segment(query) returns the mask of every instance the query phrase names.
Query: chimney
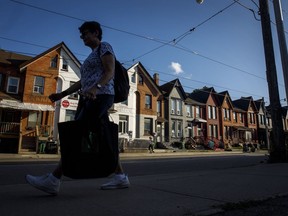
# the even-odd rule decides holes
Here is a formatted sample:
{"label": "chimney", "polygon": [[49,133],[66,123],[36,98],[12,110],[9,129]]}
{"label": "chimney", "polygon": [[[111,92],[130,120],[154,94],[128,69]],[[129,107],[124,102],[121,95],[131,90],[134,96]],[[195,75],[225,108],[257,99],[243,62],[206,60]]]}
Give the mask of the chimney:
{"label": "chimney", "polygon": [[156,72],[153,76],[153,78],[156,84],[159,86],[159,74],[157,73]]}

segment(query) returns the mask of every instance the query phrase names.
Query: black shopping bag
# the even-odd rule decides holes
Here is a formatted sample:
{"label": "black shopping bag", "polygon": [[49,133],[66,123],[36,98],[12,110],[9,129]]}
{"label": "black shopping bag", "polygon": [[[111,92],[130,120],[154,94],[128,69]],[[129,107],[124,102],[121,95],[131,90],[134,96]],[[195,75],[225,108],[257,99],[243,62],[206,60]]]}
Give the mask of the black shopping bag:
{"label": "black shopping bag", "polygon": [[60,142],[62,166],[63,170],[63,175],[74,179],[95,178],[107,177],[109,175],[114,172],[118,163],[119,152],[118,145],[118,125],[112,122],[100,123],[95,129],[88,129],[84,123],[80,121],[70,121],[66,122],[58,123],[59,136]]}

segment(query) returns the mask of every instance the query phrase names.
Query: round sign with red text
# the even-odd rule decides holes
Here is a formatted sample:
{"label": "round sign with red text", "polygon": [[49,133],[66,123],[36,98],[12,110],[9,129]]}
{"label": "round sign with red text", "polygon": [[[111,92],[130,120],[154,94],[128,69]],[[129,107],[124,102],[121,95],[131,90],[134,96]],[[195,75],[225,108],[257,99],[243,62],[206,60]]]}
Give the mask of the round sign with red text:
{"label": "round sign with red text", "polygon": [[62,106],[65,108],[69,107],[69,103],[70,104],[68,100],[63,100],[62,102]]}

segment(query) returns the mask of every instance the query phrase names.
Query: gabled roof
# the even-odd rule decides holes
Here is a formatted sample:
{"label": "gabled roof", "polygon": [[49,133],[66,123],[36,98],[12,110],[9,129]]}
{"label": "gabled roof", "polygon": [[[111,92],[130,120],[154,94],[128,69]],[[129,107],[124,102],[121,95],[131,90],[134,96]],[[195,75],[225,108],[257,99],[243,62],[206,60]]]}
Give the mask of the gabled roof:
{"label": "gabled roof", "polygon": [[186,93],[185,105],[186,104],[192,105],[205,106],[205,104],[203,103],[201,103],[192,99],[189,97],[189,93]]}
{"label": "gabled roof", "polygon": [[228,101],[232,107],[233,109],[233,104],[229,93],[226,89],[226,91],[220,92],[216,94],[219,101],[220,105],[224,105],[223,104],[225,100],[226,97],[228,100]]}
{"label": "gabled roof", "polygon": [[[202,103],[206,104],[211,93],[212,94],[216,94],[216,92],[213,87],[206,87],[206,86],[201,89],[195,89],[189,96],[190,98],[199,102]],[[218,100],[217,96],[216,99]]]}
{"label": "gabled roof", "polygon": [[161,94],[162,94],[162,92],[160,88],[156,83],[154,79],[153,79],[149,73],[145,68],[141,62],[137,62],[137,63],[131,66],[128,70],[132,68],[137,67],[141,70],[141,76],[142,74],[145,78],[145,80],[148,80],[150,84],[152,84],[153,87]]}
{"label": "gabled roof", "polygon": [[81,65],[80,61],[78,60],[66,45],[64,42],[62,42],[58,44],[42,53],[38,55],[33,58],[32,58],[28,61],[25,62],[20,65],[20,70],[24,69],[26,67],[35,61],[49,53],[60,48],[63,48],[67,54],[68,54],[72,61],[74,61],[75,64],[80,67]]}
{"label": "gabled roof", "polygon": [[177,79],[179,78],[175,79],[160,86],[160,88],[162,91],[165,97],[169,97],[169,96],[174,88],[178,88],[179,89],[181,94],[182,94],[183,99],[185,100],[186,98],[187,97],[185,92],[179,79]]}
{"label": "gabled roof", "polygon": [[248,96],[250,97],[242,97],[239,99],[232,101],[234,107],[240,108],[241,109],[245,111],[249,111],[248,110],[250,106],[250,105],[254,107],[256,110],[257,111],[258,111],[253,99],[252,96]]}
{"label": "gabled roof", "polygon": [[254,100],[255,105],[257,109],[258,110],[262,109],[260,108],[264,109],[265,103],[263,97],[262,99]]}
{"label": "gabled roof", "polygon": [[0,63],[12,65],[19,65],[28,60],[32,59],[32,57],[27,55],[20,54],[15,52],[8,51],[1,49],[0,50]]}

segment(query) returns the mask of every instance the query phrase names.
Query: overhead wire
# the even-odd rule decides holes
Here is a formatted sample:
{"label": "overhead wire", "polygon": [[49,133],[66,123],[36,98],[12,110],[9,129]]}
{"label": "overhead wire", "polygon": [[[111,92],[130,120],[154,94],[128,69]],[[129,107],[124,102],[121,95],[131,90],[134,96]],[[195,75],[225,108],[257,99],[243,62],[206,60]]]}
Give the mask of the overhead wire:
{"label": "overhead wire", "polygon": [[[238,0],[233,0],[233,2],[221,10],[210,17],[184,33],[170,41],[166,42],[162,42],[165,40],[156,39],[151,37],[148,37],[133,33],[104,25],[101,25],[106,28],[124,33],[128,34],[145,39],[162,43],[161,46],[159,46],[137,57],[132,60],[133,61],[151,53],[167,45],[175,47],[182,50],[199,56],[206,59],[230,68],[256,77],[262,79],[266,79],[264,78],[256,75],[227,64],[211,58],[200,54],[197,52],[192,51],[186,48],[181,47],[177,46],[176,45],[188,35],[193,32],[197,28],[201,26],[213,18],[229,8],[233,5],[237,3],[239,4]],[[83,19],[79,18],[65,14],[57,12],[25,3],[15,0],[10,0],[10,1],[40,10],[55,14],[76,20],[81,21],[86,21]],[[26,44],[34,45],[36,44],[33,44],[28,43]],[[255,3],[253,0],[251,0],[251,1]],[[15,40],[15,41],[19,42],[20,41]]]}

